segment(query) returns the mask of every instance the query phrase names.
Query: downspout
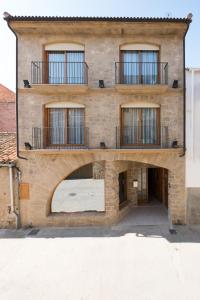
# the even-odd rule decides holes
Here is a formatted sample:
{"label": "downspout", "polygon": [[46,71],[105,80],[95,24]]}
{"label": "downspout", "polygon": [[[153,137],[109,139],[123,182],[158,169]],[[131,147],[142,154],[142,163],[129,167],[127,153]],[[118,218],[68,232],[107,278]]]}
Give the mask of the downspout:
{"label": "downspout", "polygon": [[9,23],[9,17],[4,17],[4,21],[5,19],[9,28],[13,33],[15,35],[16,41],[16,139],[17,155],[18,158],[21,159],[27,160],[27,158],[25,157],[20,156],[19,151],[19,135],[18,116],[18,37],[14,30],[11,27]]}
{"label": "downspout", "polygon": [[14,215],[15,219],[16,229],[18,229],[20,224],[19,223],[20,218],[19,217],[19,212],[16,212],[14,200],[13,182],[13,169],[15,166],[15,164],[13,163],[3,164],[5,163],[0,163],[0,167],[8,167],[9,173],[9,184],[10,200],[10,212]]}

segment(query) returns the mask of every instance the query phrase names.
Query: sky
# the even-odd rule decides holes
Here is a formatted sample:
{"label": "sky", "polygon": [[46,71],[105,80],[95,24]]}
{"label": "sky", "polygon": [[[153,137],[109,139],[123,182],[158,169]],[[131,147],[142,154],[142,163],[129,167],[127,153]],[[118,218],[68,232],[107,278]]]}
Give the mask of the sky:
{"label": "sky", "polygon": [[171,17],[185,17],[191,11],[193,15],[193,20],[186,38],[186,67],[200,67],[200,0],[120,0],[40,0],[0,0],[0,83],[5,85],[15,92],[15,38],[13,34],[9,29],[6,22],[3,19],[3,14],[5,11],[13,15],[33,15],[66,16],[101,16],[150,17],[167,17],[168,15]]}

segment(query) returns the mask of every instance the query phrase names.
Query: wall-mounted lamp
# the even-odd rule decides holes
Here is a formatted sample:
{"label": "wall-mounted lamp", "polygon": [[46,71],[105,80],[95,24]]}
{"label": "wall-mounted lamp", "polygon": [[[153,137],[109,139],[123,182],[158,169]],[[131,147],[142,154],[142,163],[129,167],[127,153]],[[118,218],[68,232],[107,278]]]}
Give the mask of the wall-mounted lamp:
{"label": "wall-mounted lamp", "polygon": [[24,88],[31,88],[31,86],[28,80],[23,80],[24,84]]}
{"label": "wall-mounted lamp", "polygon": [[177,140],[173,140],[172,144],[172,148],[178,148],[178,141]]}
{"label": "wall-mounted lamp", "polygon": [[105,142],[100,142],[100,149],[105,149],[106,147]]}
{"label": "wall-mounted lamp", "polygon": [[24,145],[25,145],[25,149],[28,150],[32,150],[33,149],[32,145],[28,142],[25,142]]}
{"label": "wall-mounted lamp", "polygon": [[138,180],[133,180],[133,188],[138,188]]}
{"label": "wall-mounted lamp", "polygon": [[178,80],[174,80],[173,83],[172,88],[178,88]]}
{"label": "wall-mounted lamp", "polygon": [[105,88],[104,81],[105,80],[99,80],[99,87],[101,88]]}

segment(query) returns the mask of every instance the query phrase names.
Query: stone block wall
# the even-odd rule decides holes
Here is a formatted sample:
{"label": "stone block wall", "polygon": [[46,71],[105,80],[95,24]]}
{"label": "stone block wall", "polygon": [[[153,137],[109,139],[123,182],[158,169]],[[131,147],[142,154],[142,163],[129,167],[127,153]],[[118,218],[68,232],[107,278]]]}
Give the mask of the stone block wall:
{"label": "stone block wall", "polygon": [[29,89],[28,91],[20,94],[19,101],[20,108],[19,129],[20,137],[19,135],[20,148],[24,150],[24,142],[28,142],[32,145],[32,128],[37,127],[42,128],[44,125],[44,104],[52,102],[61,102],[66,101],[85,105],[85,125],[89,130],[89,148],[99,148],[100,142],[104,142],[107,148],[116,148],[116,128],[120,126],[120,106],[127,103],[131,104],[138,103],[151,103],[160,105],[161,118],[161,127],[168,126],[169,142],[170,147],[173,140],[177,139],[179,145],[183,145],[183,98],[181,92],[173,92],[169,94],[159,95],[126,95],[120,94],[113,90],[102,92],[96,91],[92,91],[82,95],[59,94],[55,95],[47,95],[35,94],[34,90]]}
{"label": "stone block wall", "polygon": [[8,167],[3,167],[1,168],[0,169],[0,228],[15,228],[15,220],[14,216],[10,213],[9,212],[10,200],[9,181]]}

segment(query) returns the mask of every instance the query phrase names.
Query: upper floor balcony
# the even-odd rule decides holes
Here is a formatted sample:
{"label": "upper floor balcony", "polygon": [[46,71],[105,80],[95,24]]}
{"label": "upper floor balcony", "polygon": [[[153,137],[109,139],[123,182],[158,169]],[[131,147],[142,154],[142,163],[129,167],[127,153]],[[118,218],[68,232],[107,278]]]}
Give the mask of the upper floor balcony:
{"label": "upper floor balcony", "polygon": [[137,85],[158,85],[156,84],[167,85],[168,83],[168,63],[164,62],[116,62],[115,65],[115,80],[116,84]]}
{"label": "upper floor balcony", "polygon": [[88,83],[88,67],[86,62],[71,62],[49,61],[48,62],[42,61],[32,61],[31,66],[31,80],[32,84],[38,84],[61,85],[65,84],[74,85],[87,85]]}
{"label": "upper floor balcony", "polygon": [[148,93],[148,94],[152,93],[156,94],[157,93],[161,93],[167,90],[168,86],[168,62],[133,62],[127,61],[129,62],[115,62],[115,86],[118,91],[124,93],[131,93],[129,92],[138,93]]}
{"label": "upper floor balcony", "polygon": [[177,140],[173,140],[170,136],[169,127],[167,126],[163,126],[157,127],[153,125],[147,126],[128,126],[111,128],[107,134],[111,136],[109,145],[103,140],[93,139],[94,134],[93,130],[89,130],[90,128],[82,126],[74,127],[36,127],[32,128],[32,143],[33,149],[56,149],[60,150],[75,149],[158,149],[181,148],[181,144]]}
{"label": "upper floor balcony", "polygon": [[[119,62],[114,62],[114,56],[112,67],[106,55],[103,64],[99,65],[91,64],[91,73],[96,75],[90,78],[89,83],[91,87],[96,87],[96,85],[100,79],[104,79],[103,77],[99,78],[98,73],[103,74],[103,70],[106,60],[110,67],[110,81],[116,89],[123,91],[148,92],[148,91],[153,92],[165,90],[168,86],[168,62],[160,62],[160,48],[154,45],[136,44],[126,44],[119,47]],[[65,43],[60,44],[46,45],[44,53],[43,52],[44,61],[32,61],[31,66],[31,81],[32,85],[38,85],[45,91],[45,85],[48,91],[55,88],[49,86],[57,86],[57,93],[60,89],[66,91],[72,89],[76,92],[79,90],[88,90],[88,66],[85,60],[85,49],[83,45],[80,45]],[[107,87],[107,82],[105,82],[105,86]]]}

